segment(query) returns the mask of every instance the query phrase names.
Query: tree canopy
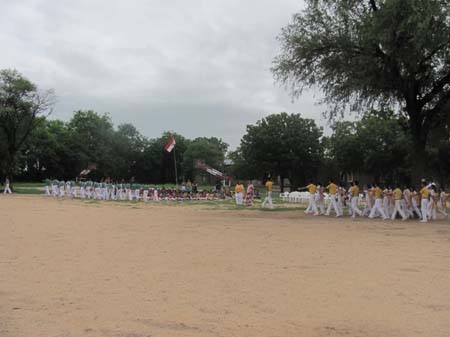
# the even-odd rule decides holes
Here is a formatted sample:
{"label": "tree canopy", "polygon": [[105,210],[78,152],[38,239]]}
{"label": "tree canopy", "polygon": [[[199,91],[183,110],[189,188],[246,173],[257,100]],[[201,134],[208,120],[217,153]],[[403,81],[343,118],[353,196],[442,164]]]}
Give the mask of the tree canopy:
{"label": "tree canopy", "polygon": [[347,108],[362,113],[377,107],[394,111],[399,122],[407,128],[414,147],[415,162],[413,176],[417,180],[425,170],[424,158],[431,131],[448,116],[450,107],[450,2],[438,0],[334,0],[306,0],[306,10],[294,15],[292,22],[283,29],[279,39],[283,50],[274,61],[273,71],[276,79],[290,87],[294,96],[298,95],[307,87],[318,87],[324,92],[326,102],[331,106],[329,117],[335,117]]}
{"label": "tree canopy", "polygon": [[50,112],[53,102],[53,94],[51,91],[45,92],[40,92],[35,84],[31,82],[15,70],[5,69],[7,70],[0,70],[0,156],[3,160],[0,163],[0,168],[2,173],[11,179],[17,164],[18,155],[22,149],[30,134],[36,125],[38,116]]}
{"label": "tree canopy", "polygon": [[248,125],[246,134],[242,138],[239,150],[242,157],[249,167],[254,168],[254,174],[262,177],[269,174],[283,178],[289,178],[291,185],[295,188],[304,183],[308,178],[315,178],[322,154],[322,148],[320,140],[322,135],[322,131],[312,119],[306,119],[297,114],[280,113],[271,115],[258,121],[255,125]]}

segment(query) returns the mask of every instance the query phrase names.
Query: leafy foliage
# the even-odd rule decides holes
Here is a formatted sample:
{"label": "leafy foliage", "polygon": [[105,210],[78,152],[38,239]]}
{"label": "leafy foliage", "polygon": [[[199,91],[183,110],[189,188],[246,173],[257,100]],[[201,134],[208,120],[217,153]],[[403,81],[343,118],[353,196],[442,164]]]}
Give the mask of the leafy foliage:
{"label": "leafy foliage", "polygon": [[450,112],[450,5],[449,1],[433,0],[368,0],[364,1],[348,0],[307,0],[307,5],[304,11],[295,15],[291,23],[283,29],[279,38],[282,46],[282,52],[274,61],[273,71],[277,80],[290,86],[294,95],[300,94],[305,87],[318,87],[325,93],[325,101],[332,107],[330,114],[331,119],[348,107],[359,113],[375,108],[389,109],[396,112],[396,116],[407,128],[414,147],[414,155],[417,162],[414,166],[414,175],[417,179],[425,168],[424,155],[430,133]]}

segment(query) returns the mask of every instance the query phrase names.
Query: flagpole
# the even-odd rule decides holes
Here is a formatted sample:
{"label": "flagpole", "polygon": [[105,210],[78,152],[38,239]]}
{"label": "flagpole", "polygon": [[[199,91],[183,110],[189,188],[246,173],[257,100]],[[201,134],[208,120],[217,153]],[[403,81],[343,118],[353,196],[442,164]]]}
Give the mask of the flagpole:
{"label": "flagpole", "polygon": [[174,158],[175,173],[176,187],[178,190],[178,184],[177,169],[176,159],[175,150],[176,152],[175,147],[173,148]]}

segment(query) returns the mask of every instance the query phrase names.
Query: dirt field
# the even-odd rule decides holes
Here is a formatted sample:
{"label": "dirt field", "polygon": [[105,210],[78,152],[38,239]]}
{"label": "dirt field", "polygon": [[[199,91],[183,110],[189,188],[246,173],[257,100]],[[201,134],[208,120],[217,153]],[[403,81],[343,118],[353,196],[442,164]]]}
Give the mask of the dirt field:
{"label": "dirt field", "polygon": [[446,221],[424,224],[417,221],[391,222],[309,217],[300,212],[289,211],[279,212],[208,210],[200,206],[170,206],[94,203],[66,200],[62,201],[36,196],[5,197],[0,195],[0,337],[143,337],[152,336],[173,337],[246,336],[250,337],[389,336],[448,337],[450,333],[450,223]]}

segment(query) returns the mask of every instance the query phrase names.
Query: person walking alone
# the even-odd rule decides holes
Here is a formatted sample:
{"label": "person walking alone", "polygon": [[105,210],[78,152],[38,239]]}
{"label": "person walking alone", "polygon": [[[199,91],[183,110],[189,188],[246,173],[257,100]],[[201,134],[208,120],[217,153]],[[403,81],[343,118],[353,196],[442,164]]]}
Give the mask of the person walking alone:
{"label": "person walking alone", "polygon": [[3,194],[12,194],[12,192],[10,188],[10,181],[8,177],[6,177],[4,185],[5,185]]}
{"label": "person walking alone", "polygon": [[375,198],[375,202],[370,213],[369,218],[372,219],[376,216],[377,212],[378,213],[382,216],[383,220],[389,219],[388,218],[382,206],[383,196],[383,192],[379,186],[377,185],[379,184],[373,184],[374,188],[373,189],[373,193]]}
{"label": "person walking alone", "polygon": [[328,208],[325,215],[329,216],[332,209],[333,208],[337,217],[341,216],[342,215],[340,211],[337,203],[337,199],[338,187],[333,181],[334,180],[330,179],[329,184],[326,188],[328,190],[329,194],[329,203]]}
{"label": "person walking alone", "polygon": [[357,216],[356,215],[362,216],[362,213],[358,206],[359,198],[359,194],[360,190],[359,188],[358,181],[354,180],[356,181],[353,181],[352,186],[350,190],[351,198],[351,203],[352,217],[353,219]]}
{"label": "person walking alone", "polygon": [[394,208],[393,212],[391,216],[391,220],[395,220],[397,213],[399,213],[404,221],[407,220],[407,217],[404,212],[402,208],[402,204],[403,194],[402,190],[398,187],[396,188],[395,188],[393,192],[394,202]]}
{"label": "person walking alone", "polygon": [[319,215],[318,211],[315,197],[317,190],[317,186],[311,181],[309,185],[306,186],[299,189],[300,190],[308,190],[309,192],[309,203],[307,208],[305,212],[307,214],[313,213],[315,216]]}
{"label": "person walking alone", "polygon": [[273,209],[272,195],[273,183],[270,177],[265,184],[266,190],[266,195],[265,199],[262,204],[262,207],[265,207],[266,203],[268,203],[271,210],[272,209]]}

